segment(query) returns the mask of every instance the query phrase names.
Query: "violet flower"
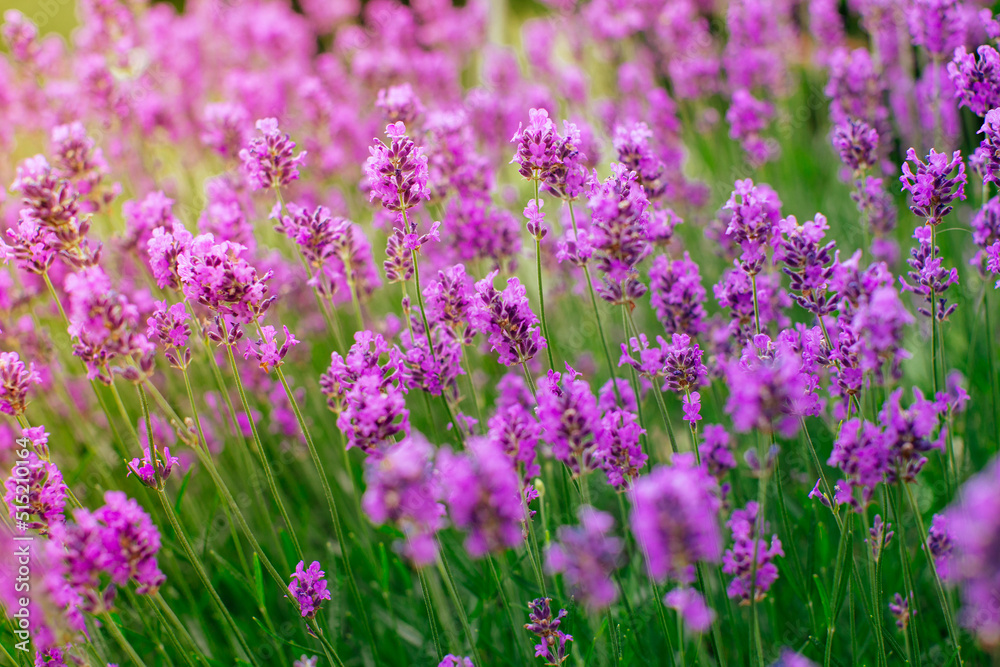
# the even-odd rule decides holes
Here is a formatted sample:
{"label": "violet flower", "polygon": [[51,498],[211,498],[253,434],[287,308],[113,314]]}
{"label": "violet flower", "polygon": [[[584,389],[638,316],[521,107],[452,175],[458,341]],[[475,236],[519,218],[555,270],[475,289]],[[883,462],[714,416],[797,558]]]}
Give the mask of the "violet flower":
{"label": "violet flower", "polygon": [[750,501],[743,510],[735,510],[727,524],[730,528],[734,542],[732,547],[726,551],[723,557],[723,573],[735,575],[727,588],[728,597],[740,600],[740,604],[750,604],[751,598],[760,602],[778,577],[778,570],[773,561],[777,556],[784,556],[781,543],[776,534],[772,535],[770,546],[759,534],[767,531],[766,524],[758,521],[758,506],[756,502]]}
{"label": "violet flower", "polygon": [[475,328],[486,335],[493,351],[499,353],[499,361],[506,366],[523,364],[533,358],[542,349],[546,347],[546,340],[542,337],[538,318],[531,309],[527,296],[527,290],[516,277],[509,278],[506,287],[502,292],[493,287],[493,280],[499,272],[493,271],[475,284],[476,299],[473,303],[471,314]]}
{"label": "violet flower", "polygon": [[[910,192],[912,199],[911,211],[931,225],[937,225],[954,209],[951,205],[956,199],[964,200],[967,178],[960,151],[955,151],[950,157],[945,153],[939,153],[932,149],[926,157],[926,162],[918,158],[914,149],[910,148],[906,155],[907,161],[902,166],[903,175],[899,178],[903,185],[903,190]],[[916,168],[915,173],[910,166],[911,161]]]}
{"label": "violet flower", "polygon": [[662,602],[668,607],[675,610],[683,620],[686,628],[693,632],[701,634],[707,631],[711,626],[716,616],[715,612],[707,605],[703,596],[695,588],[685,587],[679,587],[668,592]]}
{"label": "violet flower", "polygon": [[279,130],[276,118],[265,118],[257,121],[255,126],[262,136],[253,137],[239,153],[248,182],[252,190],[279,188],[286,186],[299,177],[299,168],[306,156],[306,151],[301,151],[298,155],[293,154],[296,145],[287,135]]}
{"label": "violet flower", "polygon": [[[884,435],[875,424],[857,419],[850,419],[842,424],[827,464],[840,469],[845,474],[845,480],[834,488],[834,501],[840,504],[849,504],[856,512],[864,512],[872,500],[877,486],[889,472],[890,460],[890,451]],[[855,495],[855,491],[859,491],[860,499]]]}
{"label": "violet flower", "polygon": [[647,568],[651,577],[660,580],[669,577],[681,583],[691,583],[694,579],[695,564],[700,561],[717,563],[722,555],[721,537],[716,522],[720,504],[716,480],[702,467],[697,465],[693,454],[685,452],[674,456],[672,466],[655,466],[650,473],[636,480],[632,497],[631,527],[639,543],[644,545]]}
{"label": "violet flower", "polygon": [[985,116],[989,110],[1000,106],[1000,55],[992,46],[982,45],[977,48],[975,54],[968,53],[963,44],[955,49],[952,61],[947,64],[947,73],[955,89],[959,105],[967,107],[978,116]]}
{"label": "violet flower", "polygon": [[427,158],[422,148],[417,147],[412,139],[406,135],[406,126],[401,121],[386,126],[387,145],[375,138],[375,145],[369,148],[370,156],[365,165],[365,172],[371,188],[369,200],[379,199],[384,207],[391,211],[404,212],[429,198]]}
{"label": "violet flower", "polygon": [[535,645],[535,656],[544,658],[547,662],[544,664],[555,667],[562,665],[568,657],[566,644],[574,638],[559,629],[562,620],[568,613],[563,609],[553,616],[550,605],[552,598],[539,598],[529,603],[529,623],[525,624],[525,629],[538,637],[539,643]]}
{"label": "violet flower", "polygon": [[325,574],[318,561],[313,561],[306,569],[304,561],[300,561],[291,575],[291,582],[288,589],[295,601],[303,618],[314,619],[323,601],[331,599],[331,594],[327,587],[325,579]]}
{"label": "violet flower", "polygon": [[589,383],[567,364],[565,373],[550,371],[548,377],[540,385],[537,398],[537,412],[544,439],[551,447],[552,455],[567,466],[575,476],[582,475],[595,467],[602,434],[602,427],[596,400]]}
{"label": "violet flower", "polygon": [[585,505],[578,508],[579,526],[561,526],[557,528],[555,541],[550,545],[546,553],[546,566],[550,573],[561,573],[574,595],[590,610],[602,610],[614,603],[618,596],[618,590],[611,576],[619,565],[623,550],[622,540],[609,534],[615,523],[611,515]]}
{"label": "violet flower", "polygon": [[6,492],[4,498],[11,518],[26,529],[39,531],[43,535],[48,534],[50,525],[64,521],[64,512],[67,489],[60,470],[54,463],[41,459],[33,452],[28,452],[27,456],[15,464],[9,477],[5,481]]}
{"label": "violet flower", "polygon": [[16,417],[23,415],[27,405],[27,394],[32,384],[40,384],[42,380],[33,361],[26,364],[21,359],[17,352],[0,352],[0,412]]}
{"label": "violet flower", "polygon": [[686,250],[682,259],[672,260],[665,255],[660,255],[655,258],[649,271],[650,289],[650,303],[667,334],[681,333],[693,336],[704,332],[705,308],[706,292],[702,284],[698,265],[693,261]]}

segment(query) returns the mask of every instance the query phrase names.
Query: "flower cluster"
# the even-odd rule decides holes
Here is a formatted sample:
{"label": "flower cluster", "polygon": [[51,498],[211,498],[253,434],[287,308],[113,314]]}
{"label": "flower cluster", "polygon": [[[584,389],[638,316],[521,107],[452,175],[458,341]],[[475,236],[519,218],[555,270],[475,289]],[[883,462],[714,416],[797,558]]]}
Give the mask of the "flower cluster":
{"label": "flower cluster", "polygon": [[323,601],[331,599],[331,594],[327,587],[327,583],[325,579],[325,574],[318,561],[313,561],[306,569],[304,561],[300,561],[291,576],[291,582],[288,586],[288,590],[294,599],[303,618],[311,619],[315,617]]}
{"label": "flower cluster", "polygon": [[306,157],[305,151],[294,154],[296,144],[284,133],[279,129],[277,118],[266,118],[257,121],[255,126],[261,135],[251,139],[244,149],[240,150],[239,155],[250,186],[253,190],[273,188],[277,189],[286,186],[299,177],[299,167]]}

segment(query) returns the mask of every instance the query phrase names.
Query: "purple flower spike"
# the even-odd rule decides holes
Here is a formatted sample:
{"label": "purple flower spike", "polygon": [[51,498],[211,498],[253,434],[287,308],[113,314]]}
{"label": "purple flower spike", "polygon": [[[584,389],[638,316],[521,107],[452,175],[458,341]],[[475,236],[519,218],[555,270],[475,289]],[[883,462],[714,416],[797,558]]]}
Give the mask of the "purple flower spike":
{"label": "purple flower spike", "polygon": [[28,529],[37,530],[43,535],[47,534],[51,525],[65,521],[63,515],[67,490],[61,472],[55,464],[41,459],[33,452],[29,452],[26,459],[17,463],[11,471],[11,476],[5,481],[6,493],[4,497],[12,519],[23,521]]}
{"label": "purple flower spike", "polygon": [[391,211],[404,212],[430,197],[430,191],[428,187],[428,164],[422,148],[416,146],[414,142],[406,133],[406,127],[403,122],[397,122],[386,126],[387,144],[375,139],[375,144],[369,148],[370,156],[365,165],[365,172],[371,188],[369,200],[379,199],[384,207]]}
{"label": "purple flower spike", "polygon": [[[739,599],[741,604],[749,604],[752,596],[758,602],[762,600],[771,586],[778,579],[778,569],[772,561],[779,556],[784,556],[781,543],[776,535],[772,535],[770,547],[759,535],[766,531],[766,525],[758,521],[758,507],[756,502],[750,501],[744,510],[735,510],[727,524],[731,530],[734,543],[732,548],[726,550],[723,559],[723,571],[727,574],[736,575],[727,588],[728,595],[732,598]],[[753,563],[756,548],[756,567]]]}
{"label": "purple flower spike", "polygon": [[[912,199],[911,211],[931,225],[937,225],[953,210],[952,201],[965,199],[964,187],[968,180],[960,151],[955,151],[950,157],[945,153],[939,153],[932,149],[926,157],[926,162],[918,158],[914,149],[910,148],[907,152],[907,162],[902,165],[903,175],[899,178],[903,185],[903,190],[910,192]],[[916,173],[910,168],[910,162],[916,167]]]}
{"label": "purple flower spike", "polygon": [[650,473],[636,480],[632,501],[631,527],[639,543],[645,545],[648,572],[651,576],[661,580],[668,576],[682,584],[694,581],[694,566],[698,561],[718,562],[722,553],[721,537],[716,521],[720,505],[716,480],[702,467],[696,465],[694,454],[686,452],[675,455],[672,466],[657,466]]}
{"label": "purple flower spike", "polygon": [[304,561],[300,561],[291,577],[291,582],[287,588],[299,607],[302,618],[311,619],[315,617],[323,601],[331,599],[331,594],[327,587],[325,579],[325,574],[318,561],[313,561],[308,568],[304,567]]}
{"label": "purple flower spike", "polygon": [[17,352],[1,352],[0,357],[0,412],[16,417],[23,414],[27,406],[27,394],[32,384],[41,384],[41,377],[37,371],[33,362],[26,364],[21,360]]}
{"label": "purple flower spike", "polygon": [[708,630],[715,618],[715,612],[707,605],[703,596],[693,588],[681,587],[668,592],[663,601],[666,606],[678,612],[684,620],[685,627],[692,632],[701,634]]}
{"label": "purple flower spike", "polygon": [[987,112],[982,126],[978,133],[984,136],[976,155],[982,159],[981,168],[984,182],[1000,183],[1000,107]]}
{"label": "purple flower spike", "polygon": [[560,630],[561,619],[567,615],[567,611],[563,609],[553,616],[550,604],[551,598],[539,598],[529,603],[529,623],[525,624],[525,629],[538,637],[539,643],[535,645],[535,655],[547,660],[546,665],[560,666],[568,659],[567,644],[574,638]]}
{"label": "purple flower spike", "polygon": [[244,149],[240,151],[239,156],[242,161],[249,185],[254,190],[285,187],[299,177],[299,168],[307,153],[303,151],[296,155],[292,154],[296,145],[287,135],[279,130],[277,120],[273,118],[257,120],[255,126],[262,135],[252,138]]}
{"label": "purple flower spike", "polygon": [[993,46],[983,45],[978,47],[975,54],[968,53],[963,45],[956,48],[952,60],[947,66],[948,75],[955,88],[960,107],[965,106],[978,116],[985,116],[989,110],[1000,106],[1000,55]]}
{"label": "purple flower spike", "polygon": [[556,540],[549,548],[546,555],[546,565],[551,573],[562,573],[569,586],[589,610],[603,610],[618,598],[618,591],[611,577],[619,565],[623,547],[622,540],[609,534],[615,524],[612,516],[585,505],[578,509],[580,526],[560,526],[556,532]]}
{"label": "purple flower spike", "polygon": [[846,123],[838,124],[834,129],[832,140],[833,146],[839,152],[842,163],[854,172],[864,172],[876,164],[879,137],[877,131],[862,120],[852,119]]}
{"label": "purple flower spike", "polygon": [[530,360],[542,349],[546,347],[546,340],[541,335],[538,318],[531,309],[527,297],[527,290],[516,277],[509,278],[505,289],[501,292],[492,285],[498,271],[493,271],[475,285],[476,299],[472,308],[472,319],[477,330],[486,334],[493,350],[499,354],[499,362],[507,366],[513,366]]}

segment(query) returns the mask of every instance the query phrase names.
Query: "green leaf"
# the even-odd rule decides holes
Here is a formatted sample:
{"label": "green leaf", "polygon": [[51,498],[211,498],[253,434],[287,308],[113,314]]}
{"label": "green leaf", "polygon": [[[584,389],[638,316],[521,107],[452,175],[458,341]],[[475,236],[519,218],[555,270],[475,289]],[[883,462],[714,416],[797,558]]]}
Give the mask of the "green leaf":
{"label": "green leaf", "polygon": [[263,578],[261,562],[257,553],[253,552],[253,571],[258,603],[263,607],[265,603]]}
{"label": "green leaf", "polygon": [[182,500],[185,494],[190,480],[194,470],[194,466],[191,466],[183,478],[174,505],[175,511],[180,515]]}

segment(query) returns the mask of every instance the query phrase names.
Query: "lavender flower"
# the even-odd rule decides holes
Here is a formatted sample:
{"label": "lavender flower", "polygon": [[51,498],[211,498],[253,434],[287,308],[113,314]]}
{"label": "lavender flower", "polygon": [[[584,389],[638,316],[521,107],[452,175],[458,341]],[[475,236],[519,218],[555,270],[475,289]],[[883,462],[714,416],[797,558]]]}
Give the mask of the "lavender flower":
{"label": "lavender flower", "polygon": [[475,667],[470,657],[459,657],[448,653],[442,660],[437,667]]}
{"label": "lavender flower", "polygon": [[671,260],[665,255],[656,256],[649,271],[650,287],[650,303],[667,334],[679,333],[694,335],[702,333],[705,328],[703,322],[705,316],[704,303],[706,299],[706,292],[702,284],[698,265],[691,260],[689,253],[685,251],[683,259]]}
{"label": "lavender flower", "polygon": [[666,166],[649,145],[653,135],[648,126],[641,122],[627,126],[619,125],[614,130],[613,143],[619,162],[627,169],[636,173],[637,179],[649,199],[654,200],[663,196],[667,189],[666,176]]}
{"label": "lavender flower", "polygon": [[60,470],[54,463],[40,459],[34,452],[28,452],[26,456],[13,467],[11,475],[5,482],[6,492],[4,499],[8,507],[11,519],[31,530],[36,530],[45,536],[53,523],[61,523],[64,519],[63,515],[67,490]]}
{"label": "lavender flower", "polygon": [[296,155],[292,154],[296,146],[287,134],[280,132],[276,118],[265,118],[257,121],[255,126],[262,135],[250,140],[246,147],[239,152],[248,183],[253,190],[273,188],[277,189],[286,186],[299,177],[299,167],[306,157],[306,152],[302,151]]}
{"label": "lavender flower", "polygon": [[467,531],[465,546],[471,556],[478,559],[490,552],[499,552],[519,545],[523,542],[522,525],[525,515],[520,495],[520,482],[513,462],[496,443],[487,438],[476,437],[466,441],[467,453],[456,454],[446,450],[440,453],[439,466],[441,477],[449,481],[445,491],[450,517],[456,526]]}
{"label": "lavender flower", "polygon": [[945,515],[935,514],[928,530],[927,547],[934,560],[938,575],[943,579],[949,579],[952,567],[951,563],[953,555],[953,546],[948,519]]}
{"label": "lavender flower", "polygon": [[961,592],[962,606],[960,617],[962,624],[972,632],[986,648],[1000,646],[1000,610],[996,604],[1000,591],[1000,561],[997,557],[997,546],[1000,542],[1000,513],[996,491],[1000,478],[1000,463],[995,459],[982,471],[964,484],[955,500],[943,514],[951,537],[952,559],[949,570],[949,580],[958,586]]}
{"label": "lavender flower", "polygon": [[190,333],[190,328],[186,323],[189,317],[186,304],[182,302],[167,307],[167,301],[156,302],[156,309],[147,320],[146,337],[164,347],[165,356],[172,366],[179,369],[186,369],[191,360],[191,350],[188,344]]}
{"label": "lavender flower", "polygon": [[992,109],[986,113],[983,124],[978,133],[984,136],[976,155],[982,159],[982,171],[984,183],[989,182],[1000,183],[1000,109]]}
{"label": "lavender flower", "polygon": [[294,241],[309,268],[310,278],[309,283],[320,295],[331,299],[346,282],[347,278],[342,261],[344,246],[351,234],[351,222],[345,218],[332,216],[326,207],[318,206],[311,212],[304,208],[290,203],[287,208],[291,215],[283,216],[275,228],[279,232],[284,234]]}
{"label": "lavender flower", "polygon": [[331,594],[327,587],[325,579],[325,574],[318,561],[314,561],[306,568],[303,560],[297,564],[295,572],[291,576],[291,581],[288,588],[298,607],[303,618],[314,619],[323,601],[331,599]]}
{"label": "lavender flower", "polygon": [[331,354],[331,364],[327,372],[320,378],[320,387],[327,400],[329,408],[338,415],[337,426],[347,437],[347,448],[358,447],[370,455],[380,456],[379,450],[399,433],[409,434],[409,412],[406,408],[398,372],[398,362],[381,363],[380,358],[390,355],[390,347],[381,335],[368,331],[355,333],[355,341],[345,358],[336,352]]}
{"label": "lavender flower", "polygon": [[405,543],[401,546],[403,554],[419,567],[433,563],[437,555],[436,533],[443,525],[444,506],[437,501],[441,490],[433,469],[433,448],[425,438],[416,433],[386,449],[381,459],[370,459],[365,472],[367,488],[362,499],[362,507],[371,520],[377,524],[390,523],[399,528],[405,536]]}
{"label": "lavender flower", "polygon": [[560,630],[561,620],[567,614],[566,610],[560,610],[554,617],[550,606],[551,598],[539,598],[529,603],[529,623],[524,625],[525,629],[538,637],[539,643],[535,645],[535,655],[547,660],[546,665],[553,666],[561,666],[568,657],[566,645],[574,638]]}
{"label": "lavender flower", "polygon": [[[246,108],[238,103],[224,102],[206,104],[203,115],[203,126],[200,138],[202,143],[224,157],[238,157],[247,140],[245,126],[249,119]],[[261,140],[256,138],[259,146]],[[269,183],[263,187],[270,187]]]}
{"label": "lavender flower", "polygon": [[907,275],[913,284],[901,279],[903,289],[922,296],[927,305],[918,307],[918,312],[928,317],[933,317],[939,321],[945,321],[957,308],[957,303],[948,305],[945,293],[950,286],[958,282],[958,273],[957,268],[948,269],[942,266],[942,259],[939,255],[939,250],[934,243],[934,236],[931,225],[925,225],[915,229],[914,236],[918,241],[919,247],[911,249],[911,258],[907,260],[912,269]]}
{"label": "lavender flower", "polygon": [[390,123],[402,122],[407,125],[412,125],[424,112],[424,108],[419,98],[415,93],[408,82],[397,86],[392,86],[378,91],[375,105],[382,113],[384,120]]}
{"label": "lavender flower", "polygon": [[800,225],[794,216],[790,216],[780,221],[779,225],[782,235],[775,248],[775,260],[786,264],[782,269],[791,279],[790,289],[796,293],[792,297],[801,307],[821,318],[837,309],[836,295],[827,293],[829,282],[833,272],[830,253],[835,244],[834,241],[821,245],[826,232],[829,228],[824,215],[817,213],[812,221],[808,221]]}
{"label": "lavender flower", "polygon": [[403,212],[417,205],[420,201],[429,199],[427,158],[424,153],[407,135],[404,123],[397,122],[386,126],[387,145],[375,138],[375,145],[369,148],[370,156],[365,165],[365,172],[371,187],[370,200],[379,199],[387,210]]}
{"label": "lavender flower", "polygon": [[300,343],[290,332],[287,326],[283,326],[284,340],[279,346],[276,336],[276,331],[273,326],[267,325],[260,328],[262,338],[254,342],[247,342],[243,352],[244,359],[249,359],[252,355],[258,362],[260,369],[267,373],[273,368],[277,368],[284,364],[283,360],[291,348]]}
{"label": "lavender flower", "polygon": [[686,628],[695,633],[704,633],[709,629],[716,616],[715,612],[707,605],[703,596],[693,588],[685,587],[678,587],[666,594],[663,601],[666,606],[675,610],[683,618]]}
{"label": "lavender flower", "polygon": [[0,412],[17,417],[22,416],[27,406],[27,394],[32,384],[41,384],[41,378],[33,362],[26,364],[21,360],[17,352],[0,352]]}
{"label": "lavender flower", "polygon": [[545,441],[551,446],[553,456],[567,466],[576,475],[581,475],[592,469],[596,462],[602,427],[595,397],[588,382],[567,363],[565,373],[550,371],[546,380],[542,382],[538,392],[538,417]]}
{"label": "lavender flower", "polygon": [[833,146],[839,153],[842,162],[855,173],[864,172],[876,164],[879,135],[875,129],[862,120],[851,119],[845,123],[839,124],[834,128],[832,139]]}
{"label": "lavender flower", "polygon": [[902,389],[898,389],[891,394],[879,414],[879,420],[884,426],[885,440],[891,455],[891,460],[894,467],[889,478],[890,482],[899,479],[904,482],[913,482],[927,460],[923,454],[934,449],[943,449],[943,437],[933,442],[931,438],[938,424],[938,413],[934,403],[925,399],[919,389],[913,388],[914,400],[912,405],[905,409],[901,406]]}
{"label": "lavender flower", "polygon": [[668,576],[682,583],[691,583],[694,579],[694,566],[698,561],[718,562],[722,551],[721,538],[716,522],[720,502],[717,495],[718,488],[715,479],[703,468],[696,465],[694,455],[686,452],[675,455],[671,466],[657,466],[649,473],[636,481],[632,497],[631,527],[636,538],[644,547],[649,574],[658,580]]}
{"label": "lavender flower", "polygon": [[755,186],[750,179],[736,181],[734,191],[723,209],[732,213],[726,232],[727,236],[741,247],[740,266],[747,275],[754,275],[760,272],[765,258],[764,249],[777,240],[781,203],[773,189],[766,185]]}
{"label": "lavender flower", "polygon": [[600,440],[596,456],[611,485],[618,487],[630,488],[632,483],[646,463],[648,458],[641,448],[640,439],[644,431],[639,424],[638,418],[635,413],[614,408],[607,411],[601,421]]}
{"label": "lavender flower", "polygon": [[541,335],[538,318],[532,311],[528,302],[526,289],[516,277],[509,278],[505,289],[501,292],[492,285],[498,271],[493,271],[475,285],[477,299],[474,303],[471,313],[475,328],[487,335],[492,350],[498,353],[500,363],[509,366],[522,364],[531,359],[542,349],[546,347],[546,340]]}
{"label": "lavender flower", "polygon": [[240,255],[247,249],[241,245],[225,241],[217,243],[212,234],[202,234],[192,240],[189,250],[177,256],[177,271],[186,297],[222,315],[232,317],[243,324],[258,320],[267,310],[277,297],[266,297],[269,287],[267,283],[273,277],[273,271],[268,271],[262,275]]}
{"label": "lavender flower", "polygon": [[[928,224],[939,225],[943,218],[953,210],[952,201],[965,199],[964,185],[968,182],[960,151],[955,151],[949,160],[947,153],[939,153],[932,149],[926,158],[926,162],[918,158],[914,149],[910,148],[907,152],[907,162],[902,165],[903,175],[899,178],[903,185],[903,190],[910,192],[912,199],[911,211],[917,216],[925,219]],[[912,171],[909,162],[913,162],[917,172]]]}
{"label": "lavender flower", "polygon": [[152,488],[162,489],[166,479],[170,476],[172,469],[178,462],[178,458],[170,455],[170,449],[164,446],[162,454],[158,451],[147,446],[144,450],[144,455],[142,459],[134,458],[128,463],[129,475],[133,473],[146,485]]}
{"label": "lavender flower", "polygon": [[[857,419],[850,419],[842,424],[827,464],[840,469],[846,477],[842,485],[836,485],[834,492],[834,500],[839,504],[848,504],[858,512],[864,512],[871,501],[878,483],[882,482],[885,475],[889,472],[890,454],[884,435],[875,424]],[[856,490],[860,493],[860,499],[854,495]]]}
{"label": "lavender flower", "polygon": [[529,110],[529,123],[526,127],[520,123],[517,132],[512,136],[511,143],[517,144],[517,149],[511,163],[516,163],[520,174],[526,179],[542,181],[547,179],[560,166],[560,146],[563,142],[556,129],[555,123],[549,118],[547,110],[543,108]]}
{"label": "lavender flower", "polygon": [[955,49],[952,60],[947,66],[948,75],[954,86],[960,107],[965,106],[978,116],[985,116],[989,110],[1000,106],[1000,55],[992,46],[986,45],[979,46],[975,54],[967,53],[965,47],[960,45]]}
{"label": "lavender flower", "polygon": [[873,558],[877,563],[881,558],[882,554],[891,541],[895,532],[891,530],[892,524],[883,522],[882,517],[876,514],[873,520],[869,533],[870,538],[866,540],[871,548]]}
{"label": "lavender flower", "polygon": [[601,610],[613,603],[618,598],[618,590],[610,577],[618,566],[623,550],[622,540],[609,534],[614,525],[612,516],[585,505],[577,509],[580,526],[560,526],[556,532],[556,539],[546,552],[546,565],[551,573],[562,573],[569,587],[588,609]]}
{"label": "lavender flower", "polygon": [[739,362],[731,361],[726,365],[726,377],[732,392],[726,406],[726,411],[732,418],[736,432],[747,432],[755,428],[768,432],[776,432],[787,438],[795,435],[799,427],[799,418],[807,412],[814,390],[810,388],[811,382],[803,367],[802,359],[787,342],[779,340],[777,344],[773,344],[768,336],[762,334],[754,337],[753,342],[747,345]]}
{"label": "lavender flower", "polygon": [[613,304],[627,304],[633,302],[645,293],[647,287],[638,280],[637,266],[651,251],[646,232],[649,219],[648,211],[649,202],[635,172],[629,171],[625,165],[613,164],[611,176],[592,190],[588,202],[592,215],[589,244],[593,248],[595,265],[602,277],[602,284],[596,289],[603,299]]}
{"label": "lavender flower", "polygon": [[817,664],[799,653],[787,648],[782,650],[780,657],[769,667],[817,667]]}
{"label": "lavender flower", "polygon": [[897,627],[902,631],[905,632],[911,618],[917,612],[910,609],[910,600],[912,597],[912,593],[905,598],[897,592],[893,597],[893,601],[888,604],[890,612],[896,620]]}
{"label": "lavender flower", "polygon": [[723,554],[723,571],[727,574],[735,575],[726,591],[731,598],[739,599],[741,604],[749,604],[752,597],[759,602],[778,578],[778,569],[772,561],[779,556],[784,556],[781,543],[776,535],[772,535],[770,546],[760,537],[760,533],[766,532],[766,524],[762,522],[758,523],[758,506],[756,502],[750,501],[743,510],[735,510],[727,524],[731,529],[734,545]]}

